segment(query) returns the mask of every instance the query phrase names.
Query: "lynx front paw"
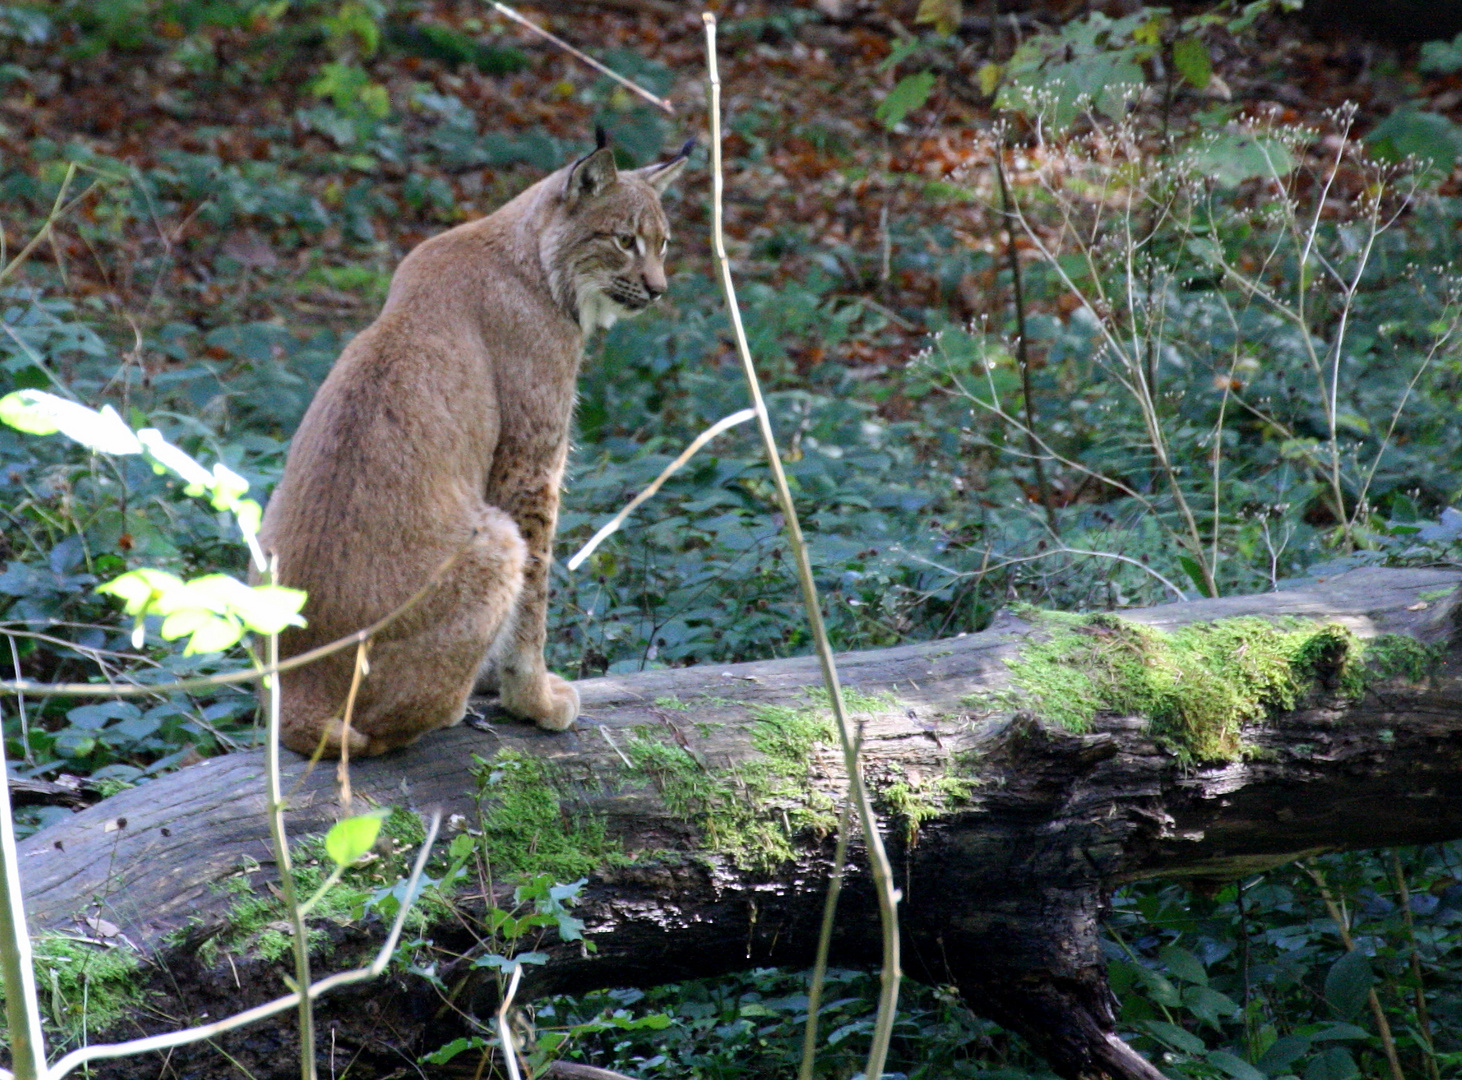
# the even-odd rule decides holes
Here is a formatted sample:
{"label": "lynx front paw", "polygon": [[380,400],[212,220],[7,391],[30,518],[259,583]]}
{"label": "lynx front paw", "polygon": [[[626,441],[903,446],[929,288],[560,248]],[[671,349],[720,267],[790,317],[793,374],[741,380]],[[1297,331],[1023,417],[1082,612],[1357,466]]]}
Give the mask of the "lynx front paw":
{"label": "lynx front paw", "polygon": [[552,731],[561,731],[571,727],[579,713],[580,705],[578,691],[568,682],[555,674],[544,672],[537,680],[526,685],[517,684],[504,676],[501,688],[501,703],[507,711],[535,722],[539,727]]}

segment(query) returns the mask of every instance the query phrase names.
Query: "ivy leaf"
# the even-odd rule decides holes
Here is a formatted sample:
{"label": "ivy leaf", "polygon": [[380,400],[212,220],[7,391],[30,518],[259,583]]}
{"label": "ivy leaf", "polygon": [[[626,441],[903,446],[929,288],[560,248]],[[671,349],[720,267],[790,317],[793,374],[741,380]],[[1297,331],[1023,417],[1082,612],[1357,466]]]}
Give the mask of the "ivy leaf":
{"label": "ivy leaf", "polygon": [[488,1045],[484,1039],[475,1036],[470,1038],[466,1037],[459,1037],[446,1044],[434,1052],[420,1059],[425,1062],[437,1065],[446,1064],[461,1053],[474,1049],[479,1049]]}
{"label": "ivy leaf", "polygon": [[1462,128],[1442,114],[1402,106],[1373,128],[1364,140],[1372,152],[1383,159],[1396,161],[1416,159],[1431,168],[1448,171],[1462,154]]}
{"label": "ivy leaf", "polygon": [[1295,158],[1287,146],[1278,139],[1266,136],[1255,136],[1241,132],[1223,132],[1203,140],[1193,148],[1191,162],[1197,173],[1208,176],[1220,186],[1232,186],[1254,178],[1278,178],[1289,174],[1296,166]]}
{"label": "ivy leaf", "polygon": [[331,827],[325,838],[325,850],[337,866],[344,868],[352,865],[372,848],[379,835],[384,815],[380,811],[345,818]]}
{"label": "ivy leaf", "polygon": [[1202,1054],[1207,1047],[1201,1038],[1174,1024],[1161,1021],[1149,1020],[1140,1022],[1139,1026],[1143,1028],[1153,1037],[1174,1048],[1189,1054]]}
{"label": "ivy leaf", "polygon": [[959,26],[962,16],[962,0],[920,0],[915,17],[916,24],[932,24],[936,32],[943,35],[952,34]]}
{"label": "ivy leaf", "polygon": [[1210,83],[1213,72],[1211,57],[1207,48],[1198,37],[1185,37],[1176,41],[1173,46],[1173,62],[1178,71],[1191,85],[1200,90],[1205,89]]}
{"label": "ivy leaf", "polygon": [[1267,1080],[1266,1074],[1232,1053],[1220,1050],[1211,1050],[1205,1055],[1209,1063],[1215,1066],[1234,1080]]}
{"label": "ivy leaf", "polygon": [[1355,1015],[1367,1001],[1369,991],[1376,980],[1368,958],[1363,952],[1353,951],[1340,958],[1330,969],[1326,976],[1324,984],[1324,997],[1339,1016],[1346,1017]]}
{"label": "ivy leaf", "polygon": [[1351,1054],[1344,1048],[1337,1047],[1326,1051],[1312,1060],[1305,1074],[1305,1080],[1357,1080],[1361,1075]]}
{"label": "ivy leaf", "polygon": [[1181,567],[1192,582],[1200,595],[1207,597],[1213,596],[1211,590],[1204,576],[1202,568],[1198,561],[1187,555],[1178,555],[1177,559]]}
{"label": "ivy leaf", "polygon": [[1421,52],[1417,67],[1419,71],[1434,74],[1449,74],[1462,70],[1462,34],[1458,34],[1452,41],[1441,40],[1424,42],[1421,47]]}
{"label": "ivy leaf", "polygon": [[1189,950],[1176,946],[1166,946],[1159,951],[1159,957],[1172,976],[1182,981],[1202,986],[1208,985],[1208,977],[1203,965]]}
{"label": "ivy leaf", "polygon": [[875,118],[882,122],[886,129],[891,130],[913,110],[923,105],[931,94],[937,77],[931,72],[924,71],[903,78],[875,109]]}
{"label": "ivy leaf", "polygon": [[1311,1039],[1306,1035],[1294,1033],[1277,1038],[1258,1060],[1257,1067],[1270,1076],[1281,1075],[1289,1065],[1308,1052],[1311,1046]]}

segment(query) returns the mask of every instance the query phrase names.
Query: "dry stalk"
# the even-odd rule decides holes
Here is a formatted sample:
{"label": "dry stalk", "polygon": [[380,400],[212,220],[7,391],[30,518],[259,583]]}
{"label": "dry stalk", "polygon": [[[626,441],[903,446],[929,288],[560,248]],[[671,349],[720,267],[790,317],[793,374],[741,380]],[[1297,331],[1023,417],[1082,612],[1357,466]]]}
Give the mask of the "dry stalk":
{"label": "dry stalk", "polygon": [[507,5],[493,0],[489,0],[490,6],[501,14],[545,39],[617,83],[668,113],[674,114],[674,106],[667,100],[659,97],[611,69],[525,17]]}
{"label": "dry stalk", "polygon": [[882,1076],[895,1018],[900,979],[897,905],[899,895],[861,771],[856,736],[847,713],[809,559],[741,319],[724,239],[720,112],[720,86],[716,49],[716,17],[704,11],[710,101],[713,247],[737,347],[784,520],[821,671],[837,725],[849,782],[849,797],[857,812],[867,847],[882,925],[883,945],[881,988],[871,1048],[864,1076],[875,1078]]}
{"label": "dry stalk", "polygon": [[[267,814],[271,841],[279,873],[280,889],[291,924],[295,962],[295,987],[302,992],[298,1000],[301,1068],[301,1080],[316,1080],[314,1019],[311,1003],[305,991],[311,984],[307,931],[304,914],[296,892],[284,820],[285,801],[282,793],[280,753],[281,699],[280,677],[276,674],[265,679],[268,696],[266,743]],[[270,666],[278,665],[278,634],[269,636]]]}
{"label": "dry stalk", "polygon": [[[1328,914],[1335,924],[1343,946],[1347,953],[1354,952],[1356,947],[1350,932],[1347,918],[1333,897],[1322,872],[1307,863],[1302,863],[1304,870],[1316,885]],[[1400,1064],[1393,1036],[1375,990],[1372,986],[1368,991],[1367,1001],[1380,1038],[1393,1080],[1406,1080]]]}

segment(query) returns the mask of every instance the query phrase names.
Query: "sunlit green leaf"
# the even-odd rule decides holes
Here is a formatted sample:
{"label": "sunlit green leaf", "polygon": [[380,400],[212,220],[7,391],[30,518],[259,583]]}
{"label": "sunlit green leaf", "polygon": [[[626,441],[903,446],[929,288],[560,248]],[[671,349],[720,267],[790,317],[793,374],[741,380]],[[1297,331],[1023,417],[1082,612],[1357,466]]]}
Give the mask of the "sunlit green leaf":
{"label": "sunlit green leaf", "polygon": [[373,812],[343,819],[331,827],[325,838],[325,850],[330,857],[339,867],[350,867],[373,847],[379,836],[385,813]]}
{"label": "sunlit green leaf", "polygon": [[922,106],[930,96],[936,81],[936,75],[926,71],[904,77],[875,109],[875,118],[882,122],[885,128],[891,130],[896,126],[913,110]]}
{"label": "sunlit green leaf", "polygon": [[127,455],[141,452],[142,447],[137,438],[109,404],[98,411],[41,390],[19,390],[0,398],[0,420],[17,429],[32,434],[43,435],[59,432],[95,452]]}
{"label": "sunlit green leaf", "polygon": [[184,650],[185,655],[222,651],[237,643],[244,633],[244,628],[237,620],[215,614],[204,609],[188,608],[175,612],[164,619],[160,632],[164,639],[173,640],[188,635],[189,640]]}
{"label": "sunlit green leaf", "polygon": [[1173,46],[1173,57],[1174,65],[1186,81],[1196,88],[1201,90],[1207,87],[1212,77],[1212,62],[1207,46],[1198,37],[1184,37],[1176,41]]}

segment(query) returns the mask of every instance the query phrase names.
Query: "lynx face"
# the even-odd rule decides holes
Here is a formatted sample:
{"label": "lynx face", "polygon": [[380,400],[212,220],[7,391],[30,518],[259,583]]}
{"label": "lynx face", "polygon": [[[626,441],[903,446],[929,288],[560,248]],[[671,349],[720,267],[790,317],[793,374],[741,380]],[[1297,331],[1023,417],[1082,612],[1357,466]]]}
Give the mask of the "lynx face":
{"label": "lynx face", "polygon": [[643,311],[664,293],[667,286],[664,258],[669,243],[669,228],[659,197],[685,164],[683,157],[669,163],[619,173],[608,149],[600,149],[574,164],[567,178],[564,197],[565,231],[573,238],[563,247],[581,328],[587,333]]}

